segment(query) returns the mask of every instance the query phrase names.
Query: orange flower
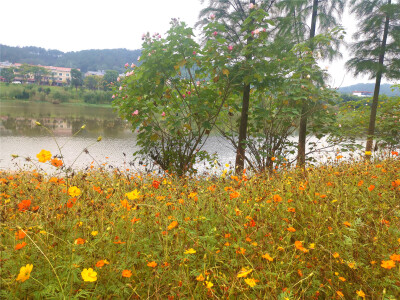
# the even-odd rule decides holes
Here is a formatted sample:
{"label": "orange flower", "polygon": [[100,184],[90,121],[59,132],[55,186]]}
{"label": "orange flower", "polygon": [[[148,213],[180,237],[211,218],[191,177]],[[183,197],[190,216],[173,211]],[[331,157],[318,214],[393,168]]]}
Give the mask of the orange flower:
{"label": "orange flower", "polygon": [[282,201],[282,197],[277,194],[273,196],[273,201],[277,203],[281,202]]}
{"label": "orange flower", "polygon": [[369,191],[373,191],[375,188],[375,186],[374,185],[370,185],[368,188]]}
{"label": "orange flower", "polygon": [[96,267],[100,268],[104,266],[105,264],[109,264],[110,263],[106,260],[100,260],[96,263]]}
{"label": "orange flower", "polygon": [[295,208],[288,208],[287,211],[290,212],[295,212]]}
{"label": "orange flower", "polygon": [[167,230],[170,230],[174,228],[178,225],[178,222],[176,221],[172,221],[174,222],[171,222],[167,228]]}
{"label": "orange flower", "polygon": [[17,244],[16,243],[15,250],[19,250],[26,246],[28,244],[24,242],[21,243]]}
{"label": "orange flower", "polygon": [[382,261],[381,266],[382,267],[386,269],[390,269],[394,267],[395,267],[395,261],[391,260],[386,260],[388,261]]}
{"label": "orange flower", "polygon": [[361,180],[358,182],[358,186],[364,185],[362,184],[364,183],[363,180]]}
{"label": "orange flower", "polygon": [[290,232],[294,232],[297,230],[295,228],[291,227],[290,227],[286,229]]}
{"label": "orange flower", "polygon": [[84,244],[86,240],[82,238],[77,238],[79,239],[76,239],[74,243],[78,245],[83,244]]}
{"label": "orange flower", "polygon": [[147,266],[154,268],[157,266],[157,263],[154,261],[147,263]]}
{"label": "orange flower", "polygon": [[21,201],[18,205],[18,210],[20,211],[24,211],[28,209],[31,204],[31,200],[25,200]]}
{"label": "orange flower", "polygon": [[24,231],[20,230],[15,234],[17,240],[18,239],[23,239],[26,235],[26,233]]}
{"label": "orange flower", "polygon": [[302,242],[300,241],[295,241],[295,247],[299,250],[305,253],[307,253],[309,250],[303,247]]}
{"label": "orange flower", "polygon": [[56,167],[57,167],[57,168],[62,166],[63,164],[62,160],[55,158],[51,160],[51,164]]}
{"label": "orange flower", "polygon": [[340,291],[338,291],[336,292],[338,296],[342,298],[343,296],[344,298],[344,294]]}
{"label": "orange flower", "polygon": [[400,186],[400,179],[397,179],[391,183],[393,187],[395,187]]}
{"label": "orange flower", "polygon": [[132,276],[132,272],[129,270],[123,270],[122,273],[122,277],[124,277],[128,278]]}
{"label": "orange flower", "polygon": [[331,255],[335,258],[338,258],[340,256],[339,253],[335,252]]}
{"label": "orange flower", "polygon": [[160,184],[160,181],[154,180],[153,181],[152,186],[156,189],[158,189]]}
{"label": "orange flower", "polygon": [[346,221],[342,223],[344,224],[344,225],[348,227],[351,227],[351,224],[347,221]]}
{"label": "orange flower", "polygon": [[391,260],[400,262],[400,254],[394,254],[390,256],[390,258]]}
{"label": "orange flower", "polygon": [[230,194],[230,199],[234,199],[239,197],[241,195],[237,192],[235,191]]}
{"label": "orange flower", "polygon": [[273,258],[267,253],[261,256],[266,259],[267,259],[267,260],[272,262],[273,260]]}
{"label": "orange flower", "polygon": [[394,156],[398,156],[399,153],[396,151],[391,151],[391,154]]}

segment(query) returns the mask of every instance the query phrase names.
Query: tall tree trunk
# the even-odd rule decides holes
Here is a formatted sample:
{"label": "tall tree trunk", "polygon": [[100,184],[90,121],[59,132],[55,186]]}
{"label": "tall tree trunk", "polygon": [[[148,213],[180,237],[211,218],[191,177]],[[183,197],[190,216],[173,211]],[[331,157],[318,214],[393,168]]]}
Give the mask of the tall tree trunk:
{"label": "tall tree trunk", "polygon": [[[378,71],[376,75],[376,80],[373,97],[370,116],[369,126],[367,134],[366,152],[370,152],[372,151],[375,128],[377,110],[378,106],[380,86],[383,70],[384,57],[386,48],[387,37],[389,28],[389,15],[386,15],[386,18],[384,28],[383,38],[379,56],[379,66]],[[371,156],[366,154],[367,159],[369,160]],[[391,0],[388,0],[388,4],[391,5]]]}
{"label": "tall tree trunk", "polygon": [[[235,168],[235,172],[238,176],[243,172],[244,168],[245,160],[245,152],[246,144],[245,144],[247,136],[248,115],[250,98],[250,84],[244,83],[243,91],[241,115],[239,129],[239,133],[238,146],[236,155]],[[252,59],[251,54],[245,58],[248,61]],[[252,38],[250,36],[247,41],[248,45],[251,42]],[[250,0],[250,4],[255,5],[255,0]]]}
{"label": "tall tree trunk", "polygon": [[243,92],[242,105],[240,124],[239,131],[239,138],[235,164],[236,172],[237,175],[240,175],[244,169],[245,157],[245,147],[246,147],[245,143],[247,136],[248,114],[250,98],[250,84],[244,84]]}
{"label": "tall tree trunk", "polygon": [[[305,166],[306,148],[307,125],[308,117],[308,110],[307,101],[303,105],[301,114],[300,118],[299,131],[298,150],[298,154],[297,161],[299,166]],[[311,21],[310,38],[310,46],[311,50],[314,50],[314,47],[312,39],[315,37],[317,17],[318,15],[318,8],[319,0],[313,0],[312,17]]]}

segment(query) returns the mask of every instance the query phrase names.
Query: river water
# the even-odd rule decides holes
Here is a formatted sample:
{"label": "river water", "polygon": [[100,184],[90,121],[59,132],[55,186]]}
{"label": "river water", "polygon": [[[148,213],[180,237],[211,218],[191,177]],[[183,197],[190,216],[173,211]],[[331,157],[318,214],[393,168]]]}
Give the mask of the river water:
{"label": "river water", "polygon": [[[35,166],[23,158],[32,158],[35,162],[37,153],[44,149],[49,151],[54,155],[63,155],[66,165],[76,169],[83,169],[91,165],[113,168],[147,171],[138,161],[134,162],[133,153],[138,150],[136,143],[135,134],[128,123],[120,119],[115,111],[109,107],[86,106],[18,101],[8,101],[0,100],[0,170],[16,170]],[[226,168],[226,164],[233,166],[235,159],[235,152],[227,141],[217,136],[212,136],[207,141],[203,149],[211,154],[216,153],[221,166],[219,171]],[[319,161],[326,161],[328,157],[333,158],[335,154],[323,152],[312,154]],[[200,171],[210,171],[206,166],[197,166]],[[318,141],[320,148],[326,146],[325,141]],[[49,166],[44,169],[51,172],[53,166]],[[45,126],[37,126],[35,122],[39,122]],[[84,124],[85,128],[75,135]],[[15,159],[11,156],[18,154],[19,158]],[[102,137],[101,141],[97,142],[98,136]],[[41,163],[39,167],[45,167]],[[44,128],[50,129],[52,133]],[[310,139],[315,142],[315,138]]]}
{"label": "river water", "polygon": [[[0,102],[0,170],[9,169],[15,170],[32,166],[32,162],[27,162],[24,158],[29,157],[36,161],[36,154],[43,149],[50,151],[53,155],[60,154],[59,147],[67,165],[77,169],[83,169],[92,163],[96,166],[106,164],[109,168],[114,167],[144,170],[139,166],[139,162],[134,163],[133,153],[138,150],[135,140],[135,133],[131,132],[131,125],[120,119],[115,111],[110,107],[81,106],[66,104],[56,104],[19,101],[4,101]],[[217,153],[221,164],[233,163],[235,154],[233,148],[225,141],[218,137],[210,137],[204,149],[212,153]],[[11,155],[20,155],[18,159],[13,159]],[[37,126],[35,122],[39,122],[45,126]],[[75,135],[84,124],[85,128]],[[53,135],[43,127],[51,129]],[[102,137],[101,141],[97,142],[98,136]]]}

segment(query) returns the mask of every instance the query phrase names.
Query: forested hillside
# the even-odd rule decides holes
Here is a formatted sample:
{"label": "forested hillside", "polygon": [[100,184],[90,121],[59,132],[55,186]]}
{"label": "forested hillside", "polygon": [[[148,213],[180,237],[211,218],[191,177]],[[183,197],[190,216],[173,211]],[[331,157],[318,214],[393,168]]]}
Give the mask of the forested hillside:
{"label": "forested hillside", "polygon": [[[345,94],[350,94],[354,91],[362,91],[373,92],[374,90],[375,84],[373,83],[360,83],[353,85],[339,88],[338,92]],[[392,91],[392,87],[391,89],[392,84],[381,84],[380,87],[380,95],[384,94],[388,96],[400,96],[400,94],[398,90],[396,90]]]}
{"label": "forested hillside", "polygon": [[74,52],[64,52],[57,50],[47,50],[43,48],[30,46],[28,47],[13,47],[0,44],[0,61],[9,61],[15,63],[24,63],[40,65],[49,65],[62,67],[79,68],[82,72],[100,70],[115,70],[121,73],[124,69],[124,64],[127,62],[136,62],[141,52],[140,50],[114,49],[92,50],[85,50]]}

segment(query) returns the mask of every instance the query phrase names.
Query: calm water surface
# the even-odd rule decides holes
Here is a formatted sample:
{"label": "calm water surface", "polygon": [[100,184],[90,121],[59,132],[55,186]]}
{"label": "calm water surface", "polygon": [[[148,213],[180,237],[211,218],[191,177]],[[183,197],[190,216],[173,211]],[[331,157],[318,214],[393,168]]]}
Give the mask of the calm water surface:
{"label": "calm water surface", "polygon": [[[133,153],[138,150],[135,140],[135,134],[131,130],[131,126],[119,118],[117,114],[112,108],[80,106],[64,104],[36,103],[21,101],[0,101],[0,169],[17,169],[31,164],[20,158],[12,160],[11,154],[17,154],[22,157],[36,158],[36,154],[43,149],[49,150],[54,155],[59,153],[58,142],[67,165],[80,169],[89,166],[92,162],[102,164],[106,163],[114,167],[125,168],[133,168]],[[204,148],[212,153],[217,152],[221,163],[234,162],[234,152],[227,143],[216,137],[211,137]],[[35,122],[39,122],[54,132],[55,140],[45,128],[37,126]],[[84,124],[86,128],[78,134],[74,135]],[[95,142],[99,136],[103,136],[101,142]],[[82,151],[88,149],[88,154]]]}

